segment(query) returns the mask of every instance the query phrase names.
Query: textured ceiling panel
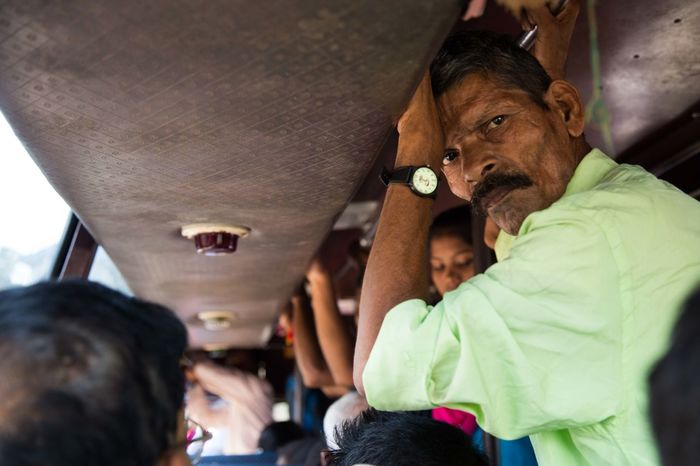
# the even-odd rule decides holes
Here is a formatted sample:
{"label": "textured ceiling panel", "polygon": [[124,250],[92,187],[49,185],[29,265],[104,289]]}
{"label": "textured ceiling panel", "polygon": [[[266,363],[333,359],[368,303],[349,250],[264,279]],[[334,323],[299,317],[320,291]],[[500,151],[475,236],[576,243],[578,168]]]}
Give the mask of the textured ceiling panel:
{"label": "textured ceiling panel", "polygon": [[[700,2],[685,0],[667,0],[660,2],[648,0],[597,1],[596,12],[598,35],[598,50],[600,54],[601,94],[609,111],[612,137],[616,154],[620,154],[693,106],[697,107],[700,101]],[[573,40],[569,63],[569,76],[588,101],[593,93],[593,76],[590,65],[590,23],[584,9],[581,14]],[[599,126],[592,122],[588,127],[589,139],[601,147],[605,147]]]}
{"label": "textured ceiling panel", "polygon": [[[364,177],[424,67],[457,17],[462,2],[454,0],[412,1],[235,0],[119,2],[18,0],[0,3],[0,107],[38,165],[114,260],[136,294],[174,307],[185,321],[202,310],[234,310],[239,317],[232,330],[210,335],[201,329],[192,333],[193,344],[228,341],[239,346],[262,345],[279,306],[300,279],[307,261]],[[180,237],[180,226],[197,221],[242,224],[252,228],[251,237],[240,240],[238,252],[230,257],[195,256],[193,244]]]}

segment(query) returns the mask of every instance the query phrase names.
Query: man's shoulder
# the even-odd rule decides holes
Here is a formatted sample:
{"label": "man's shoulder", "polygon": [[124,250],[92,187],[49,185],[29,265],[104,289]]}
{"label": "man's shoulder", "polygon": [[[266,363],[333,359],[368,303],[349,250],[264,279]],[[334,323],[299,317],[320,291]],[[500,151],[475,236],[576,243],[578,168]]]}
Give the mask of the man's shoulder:
{"label": "man's shoulder", "polygon": [[651,211],[674,210],[681,208],[700,209],[700,204],[674,186],[658,178],[641,167],[636,165],[620,164],[613,168],[599,180],[597,184],[590,189],[562,198],[552,206],[555,210],[570,211],[588,215],[593,220],[604,220],[612,214],[619,219],[619,215],[624,213],[624,217],[631,219],[635,217],[648,215]]}
{"label": "man's shoulder", "polygon": [[640,166],[628,164],[619,164],[610,170],[599,182],[592,191],[622,189],[636,190],[649,188],[678,191],[675,187],[661,180]]}
{"label": "man's shoulder", "polygon": [[638,228],[653,218],[660,219],[664,217],[681,218],[691,215],[700,218],[700,203],[670,184],[659,179],[639,166],[622,164],[611,169],[588,189],[562,197],[546,209],[531,214],[523,224],[519,236],[543,227],[556,226],[560,228],[567,225],[585,225],[589,228],[601,228],[605,230],[611,227],[618,228],[625,224]]}

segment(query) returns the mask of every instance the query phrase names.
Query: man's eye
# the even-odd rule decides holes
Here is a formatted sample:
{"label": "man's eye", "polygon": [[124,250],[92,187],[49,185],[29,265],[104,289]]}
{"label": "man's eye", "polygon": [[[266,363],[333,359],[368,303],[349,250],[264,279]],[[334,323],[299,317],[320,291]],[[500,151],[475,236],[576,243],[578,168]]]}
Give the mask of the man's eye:
{"label": "man's eye", "polygon": [[449,164],[456,159],[458,155],[456,151],[447,151],[444,155],[442,163],[444,164],[442,165],[447,165]]}
{"label": "man's eye", "polygon": [[491,120],[488,125],[488,129],[492,129],[497,127],[501,125],[505,120],[505,116],[503,115],[499,115]]}

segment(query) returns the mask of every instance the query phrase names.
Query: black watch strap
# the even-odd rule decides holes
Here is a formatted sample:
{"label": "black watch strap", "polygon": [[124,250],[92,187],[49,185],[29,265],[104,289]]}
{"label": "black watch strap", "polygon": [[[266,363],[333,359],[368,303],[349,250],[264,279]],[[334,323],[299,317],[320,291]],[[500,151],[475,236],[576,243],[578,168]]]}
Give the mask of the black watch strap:
{"label": "black watch strap", "polygon": [[437,174],[428,166],[403,166],[395,168],[392,172],[385,167],[380,175],[380,179],[385,186],[387,186],[392,183],[407,185],[415,195],[425,198],[435,199],[437,194],[437,184],[433,191],[429,193],[422,192],[412,183],[414,182],[413,178],[417,170],[426,169],[430,170],[436,178],[436,182],[438,181]]}
{"label": "black watch strap", "polygon": [[385,186],[387,186],[391,183],[409,184],[415,167],[411,166],[405,166],[401,167],[398,167],[391,171],[384,167],[380,175],[380,179]]}

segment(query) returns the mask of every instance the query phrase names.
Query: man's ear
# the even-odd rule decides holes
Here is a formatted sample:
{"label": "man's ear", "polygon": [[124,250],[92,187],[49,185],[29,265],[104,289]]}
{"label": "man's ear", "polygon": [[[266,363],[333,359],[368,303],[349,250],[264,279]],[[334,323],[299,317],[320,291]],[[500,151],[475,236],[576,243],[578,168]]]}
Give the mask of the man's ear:
{"label": "man's ear", "polygon": [[585,121],[585,112],[578,90],[573,85],[566,81],[562,80],[554,80],[550,85],[545,95],[545,100],[551,110],[555,112],[559,115],[566,126],[569,134],[574,138],[582,135],[584,131]]}

